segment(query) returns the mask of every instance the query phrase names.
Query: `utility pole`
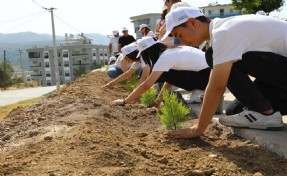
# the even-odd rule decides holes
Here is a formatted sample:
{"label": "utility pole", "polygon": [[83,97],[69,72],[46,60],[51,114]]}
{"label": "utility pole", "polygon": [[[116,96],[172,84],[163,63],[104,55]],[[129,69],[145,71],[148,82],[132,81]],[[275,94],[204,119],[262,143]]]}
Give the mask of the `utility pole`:
{"label": "utility pole", "polygon": [[22,59],[22,55],[20,55],[26,51],[19,50],[20,60],[21,68],[22,78],[25,84],[26,80],[24,72],[23,64]]}
{"label": "utility pole", "polygon": [[4,61],[3,70],[4,72],[3,77],[4,83],[3,87],[4,85],[4,90],[6,90],[6,50],[4,50]]}
{"label": "utility pole", "polygon": [[59,72],[58,54],[57,53],[56,38],[55,33],[54,18],[53,11],[55,8],[50,8],[46,10],[49,10],[51,13],[52,28],[53,38],[53,52],[54,58],[55,72],[56,86],[58,91],[60,89],[60,85]]}
{"label": "utility pole", "polygon": [[42,6],[33,0],[32,1],[42,8],[49,11],[50,12],[51,12],[52,29],[53,37],[53,50],[54,60],[55,72],[56,86],[58,91],[60,88],[59,70],[58,56],[57,52],[56,41],[55,32],[54,19],[53,10],[56,9],[52,7],[50,8],[49,9]]}

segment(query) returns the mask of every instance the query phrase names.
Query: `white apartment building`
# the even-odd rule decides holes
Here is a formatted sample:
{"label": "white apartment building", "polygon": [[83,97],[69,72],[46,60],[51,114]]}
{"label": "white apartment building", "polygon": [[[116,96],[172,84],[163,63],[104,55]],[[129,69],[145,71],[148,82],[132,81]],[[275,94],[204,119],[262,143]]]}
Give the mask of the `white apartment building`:
{"label": "white apartment building", "polygon": [[[100,45],[92,44],[90,39],[81,34],[77,36],[77,38],[71,35],[68,38],[67,34],[65,41],[58,46],[57,45],[58,60],[60,83],[62,84],[67,83],[82,75],[77,75],[81,72],[88,72],[103,64],[106,64],[108,60],[108,45]],[[31,75],[31,79],[38,82],[42,86],[49,86],[56,85],[55,71],[55,67],[53,53],[53,47],[48,46],[41,48],[31,48],[26,50],[28,54],[28,58],[31,63],[30,70],[34,72]]]}
{"label": "white apartment building", "polygon": [[209,6],[199,7],[201,9],[205,16],[209,17],[210,19],[219,18],[224,18],[239,15],[241,14],[241,11],[237,9],[234,9],[231,4],[225,4],[211,3],[207,5]]}

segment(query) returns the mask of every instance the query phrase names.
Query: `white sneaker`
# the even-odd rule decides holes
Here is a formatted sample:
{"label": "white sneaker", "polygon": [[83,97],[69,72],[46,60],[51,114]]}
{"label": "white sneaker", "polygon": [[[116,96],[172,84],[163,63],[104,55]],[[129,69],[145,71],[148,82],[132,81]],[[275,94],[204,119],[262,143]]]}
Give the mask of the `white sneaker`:
{"label": "white sneaker", "polygon": [[263,115],[263,114],[245,109],[244,111],[238,114],[228,116],[220,117],[219,120],[220,123],[227,126],[237,127],[246,128],[261,129],[276,130],[280,129],[284,127],[284,124],[282,120],[282,116],[280,112],[276,112],[271,115]]}
{"label": "white sneaker", "polygon": [[200,90],[195,90],[190,97],[187,98],[188,103],[192,103],[196,104],[201,103],[200,95],[204,94],[204,91]]}

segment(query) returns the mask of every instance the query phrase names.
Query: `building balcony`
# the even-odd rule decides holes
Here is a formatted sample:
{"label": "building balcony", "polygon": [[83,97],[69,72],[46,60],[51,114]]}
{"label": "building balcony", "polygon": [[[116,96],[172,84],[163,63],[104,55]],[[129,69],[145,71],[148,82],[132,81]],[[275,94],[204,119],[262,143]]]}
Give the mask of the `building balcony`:
{"label": "building balcony", "polygon": [[71,65],[76,66],[81,66],[79,65],[85,66],[89,65],[89,63],[76,63]]}
{"label": "building balcony", "polygon": [[41,57],[37,58],[29,58],[30,61],[40,61],[41,59]]}
{"label": "building balcony", "polygon": [[32,65],[34,66],[30,66],[31,71],[32,70],[35,70],[42,69],[42,66],[38,65]]}
{"label": "building balcony", "polygon": [[88,53],[75,53],[70,55],[72,55],[72,57],[84,56],[88,56],[90,54]]}
{"label": "building balcony", "polygon": [[34,78],[42,78],[42,74],[34,74],[36,75],[31,75],[32,80]]}

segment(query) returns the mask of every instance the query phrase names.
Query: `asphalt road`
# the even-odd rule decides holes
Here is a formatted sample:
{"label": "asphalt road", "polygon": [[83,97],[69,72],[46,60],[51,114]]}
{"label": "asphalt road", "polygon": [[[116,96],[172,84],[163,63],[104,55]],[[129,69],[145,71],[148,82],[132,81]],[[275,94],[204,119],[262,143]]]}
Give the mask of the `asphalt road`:
{"label": "asphalt road", "polygon": [[56,86],[51,86],[47,87],[42,87],[30,88],[14,90],[1,91],[0,94],[0,106],[3,106],[16,103],[20,101],[26,100],[42,96],[46,94],[55,90],[56,90]]}

